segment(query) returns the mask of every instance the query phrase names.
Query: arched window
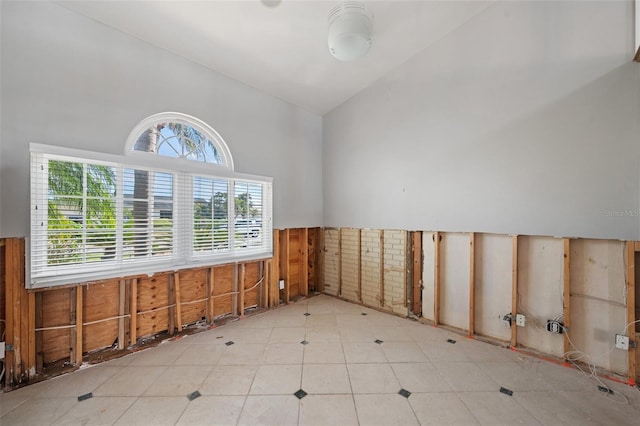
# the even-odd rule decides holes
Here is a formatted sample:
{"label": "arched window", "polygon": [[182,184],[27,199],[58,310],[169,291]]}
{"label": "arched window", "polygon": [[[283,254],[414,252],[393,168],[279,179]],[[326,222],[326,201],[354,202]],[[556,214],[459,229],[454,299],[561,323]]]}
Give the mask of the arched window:
{"label": "arched window", "polygon": [[230,151],[221,136],[212,128],[201,120],[184,114],[172,112],[165,112],[150,116],[141,121],[131,132],[127,141],[125,154],[133,153],[137,154],[142,153],[202,162],[219,165],[233,171],[233,161]]}
{"label": "arched window", "polygon": [[270,257],[272,253],[272,178],[235,173],[231,154],[226,144],[217,132],[201,120],[178,113],[161,113],[143,119],[132,131],[126,142],[124,156],[112,155],[31,144],[32,180],[31,190],[32,208],[30,287],[50,286],[145,273],[150,274],[169,270]]}

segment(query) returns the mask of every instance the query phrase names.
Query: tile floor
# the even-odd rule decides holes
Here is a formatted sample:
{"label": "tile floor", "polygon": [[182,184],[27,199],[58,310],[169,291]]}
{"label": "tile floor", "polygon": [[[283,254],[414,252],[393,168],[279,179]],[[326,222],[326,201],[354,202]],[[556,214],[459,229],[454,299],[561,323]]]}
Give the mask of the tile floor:
{"label": "tile floor", "polygon": [[[317,296],[207,331],[163,343],[159,346],[0,395],[0,425],[90,424],[145,425],[389,425],[504,424],[581,425],[596,424],[611,425],[640,424],[640,392],[637,388],[606,381],[615,393],[610,396],[598,391],[594,381],[583,376],[578,371],[454,334],[445,330],[388,315],[326,296]],[[500,387],[512,389],[512,397],[499,393]],[[308,394],[301,399],[293,395],[301,388]],[[78,402],[78,396],[89,393],[94,396]],[[191,400],[186,396],[196,391],[201,395]],[[408,398],[398,394],[401,389],[410,391]]]}

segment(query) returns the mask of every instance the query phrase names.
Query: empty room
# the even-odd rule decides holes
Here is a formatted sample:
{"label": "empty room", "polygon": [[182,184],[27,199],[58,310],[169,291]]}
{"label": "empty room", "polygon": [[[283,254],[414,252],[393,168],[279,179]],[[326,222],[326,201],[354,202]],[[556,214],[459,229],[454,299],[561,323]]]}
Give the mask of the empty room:
{"label": "empty room", "polygon": [[33,1],[0,0],[0,425],[98,424],[103,425],[637,425],[640,418],[640,20],[640,0],[463,0],[376,1],[241,0],[231,1],[139,0]]}

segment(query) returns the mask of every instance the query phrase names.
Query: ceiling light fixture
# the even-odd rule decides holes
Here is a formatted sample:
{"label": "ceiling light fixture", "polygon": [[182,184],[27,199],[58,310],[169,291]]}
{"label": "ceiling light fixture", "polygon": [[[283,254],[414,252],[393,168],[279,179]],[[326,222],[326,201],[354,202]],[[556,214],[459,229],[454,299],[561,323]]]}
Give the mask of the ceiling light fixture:
{"label": "ceiling light fixture", "polygon": [[336,59],[343,61],[353,61],[362,57],[369,51],[372,42],[371,37],[373,25],[373,17],[363,2],[347,1],[335,7],[330,11],[328,19],[328,42],[329,50]]}

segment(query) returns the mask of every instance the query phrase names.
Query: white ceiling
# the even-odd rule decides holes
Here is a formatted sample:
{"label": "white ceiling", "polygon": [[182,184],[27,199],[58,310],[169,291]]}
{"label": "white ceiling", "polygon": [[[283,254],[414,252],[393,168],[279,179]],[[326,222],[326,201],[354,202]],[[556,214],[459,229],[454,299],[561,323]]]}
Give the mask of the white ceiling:
{"label": "white ceiling", "polygon": [[434,1],[368,1],[374,15],[373,46],[366,57],[354,62],[346,63],[335,60],[327,49],[327,15],[339,1],[282,0],[276,8],[264,5],[274,0],[196,1],[177,0],[167,1],[113,1],[58,1],[62,6],[138,38],[315,113],[325,114],[464,23],[487,7],[492,1],[460,1],[456,0]]}

